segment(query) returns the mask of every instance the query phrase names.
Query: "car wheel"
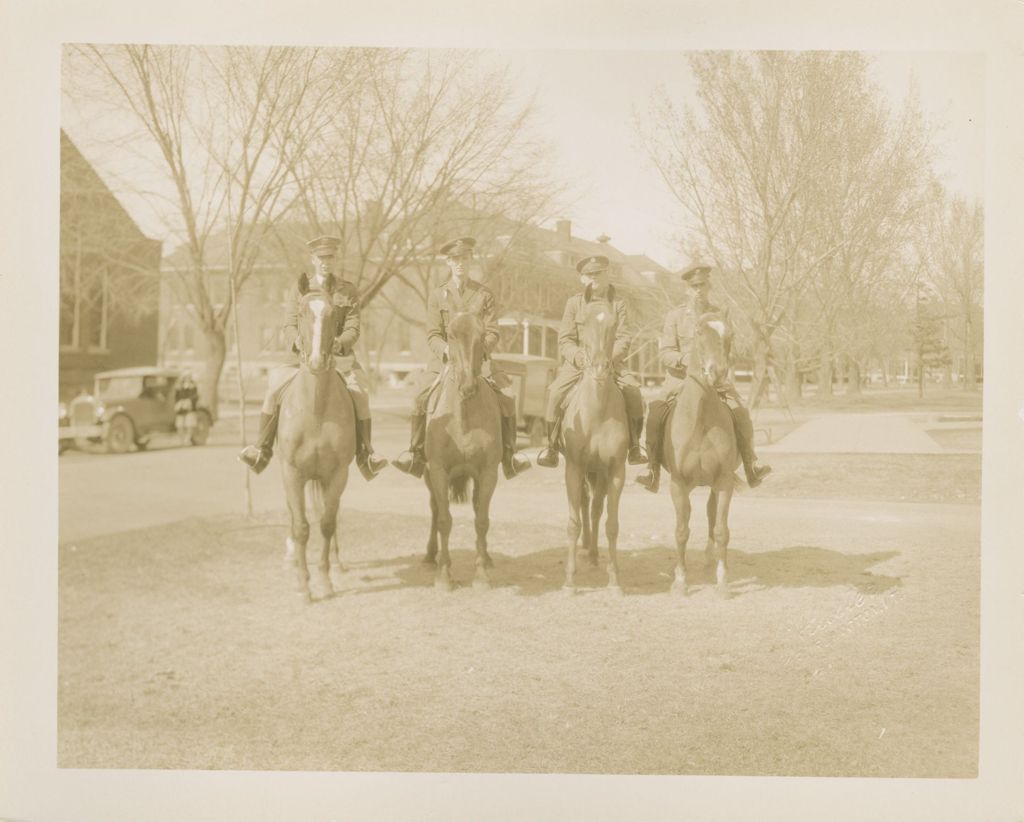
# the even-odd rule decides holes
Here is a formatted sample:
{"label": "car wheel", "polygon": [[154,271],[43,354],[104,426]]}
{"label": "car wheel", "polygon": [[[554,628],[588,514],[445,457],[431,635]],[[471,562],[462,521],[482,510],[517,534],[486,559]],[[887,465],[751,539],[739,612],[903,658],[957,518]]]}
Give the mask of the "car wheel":
{"label": "car wheel", "polygon": [[128,451],[135,439],[134,425],[128,417],[122,414],[114,417],[108,425],[105,441],[106,449],[109,453],[124,453]]}
{"label": "car wheel", "polygon": [[191,433],[190,440],[193,446],[198,446],[205,444],[207,440],[211,426],[210,416],[205,411],[197,411],[195,417],[195,426]]}

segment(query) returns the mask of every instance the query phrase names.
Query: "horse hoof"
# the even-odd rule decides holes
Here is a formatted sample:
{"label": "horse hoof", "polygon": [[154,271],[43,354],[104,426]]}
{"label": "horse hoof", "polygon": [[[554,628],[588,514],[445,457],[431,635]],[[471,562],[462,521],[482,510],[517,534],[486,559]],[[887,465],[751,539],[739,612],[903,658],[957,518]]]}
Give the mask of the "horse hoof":
{"label": "horse hoof", "polygon": [[474,579],[473,586],[474,589],[480,591],[486,591],[491,589],[491,583],[485,579]]}
{"label": "horse hoof", "polygon": [[591,567],[596,567],[599,562],[599,558],[596,552],[592,554],[588,553],[588,561]]}
{"label": "horse hoof", "polygon": [[677,597],[686,597],[688,594],[688,587],[686,583],[678,580],[671,585],[671,594]]}
{"label": "horse hoof", "polygon": [[624,595],[622,588],[617,584],[610,584],[608,587],[609,593],[615,598],[622,598]]}
{"label": "horse hoof", "polygon": [[447,593],[451,592],[454,588],[452,580],[446,575],[438,575],[435,579],[435,589],[442,592]]}
{"label": "horse hoof", "polygon": [[571,597],[577,595],[577,590],[575,586],[566,584],[561,588],[562,592],[564,596]]}
{"label": "horse hoof", "polygon": [[494,568],[494,562],[489,554],[485,554],[483,558],[483,563],[485,568]]}
{"label": "horse hoof", "polygon": [[430,556],[427,556],[423,558],[421,565],[429,567],[437,567],[436,559]]}

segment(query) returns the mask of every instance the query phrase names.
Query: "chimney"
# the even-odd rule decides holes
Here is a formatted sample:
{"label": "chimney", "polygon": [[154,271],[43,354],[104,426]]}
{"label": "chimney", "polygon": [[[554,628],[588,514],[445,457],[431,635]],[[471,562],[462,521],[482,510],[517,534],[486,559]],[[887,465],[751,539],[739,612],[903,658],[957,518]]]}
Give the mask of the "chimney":
{"label": "chimney", "polygon": [[567,219],[558,219],[556,222],[556,231],[560,238],[567,241],[571,239],[571,221]]}
{"label": "chimney", "polygon": [[601,244],[605,244],[609,243],[611,238],[607,235],[603,233],[597,237],[597,242]]}

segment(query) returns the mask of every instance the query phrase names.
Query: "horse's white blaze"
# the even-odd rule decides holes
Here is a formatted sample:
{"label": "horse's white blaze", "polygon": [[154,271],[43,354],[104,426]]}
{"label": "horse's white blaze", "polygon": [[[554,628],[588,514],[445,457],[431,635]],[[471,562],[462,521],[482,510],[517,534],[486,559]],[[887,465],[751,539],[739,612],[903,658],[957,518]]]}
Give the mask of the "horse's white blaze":
{"label": "horse's white blaze", "polygon": [[714,320],[707,323],[708,327],[712,328],[720,337],[724,338],[726,332],[726,328],[724,322],[720,320]]}
{"label": "horse's white blaze", "polygon": [[596,319],[601,322],[603,322],[606,316],[606,315],[603,311],[599,313],[598,312]]}
{"label": "horse's white blaze", "polygon": [[311,352],[318,352],[320,348],[324,315],[327,307],[326,301],[319,299],[314,299],[309,302],[310,307],[316,320],[313,327],[313,338],[311,344]]}

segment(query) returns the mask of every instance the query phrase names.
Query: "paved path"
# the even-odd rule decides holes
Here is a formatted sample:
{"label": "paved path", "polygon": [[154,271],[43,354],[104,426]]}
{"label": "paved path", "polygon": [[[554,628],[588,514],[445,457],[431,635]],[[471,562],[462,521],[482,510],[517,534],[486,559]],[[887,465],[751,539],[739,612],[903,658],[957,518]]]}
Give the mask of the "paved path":
{"label": "paved path", "polygon": [[808,421],[772,445],[759,446],[759,452],[808,453],[872,453],[935,454],[948,453],[936,441],[910,420],[909,415],[895,414],[832,414],[820,416]]}

